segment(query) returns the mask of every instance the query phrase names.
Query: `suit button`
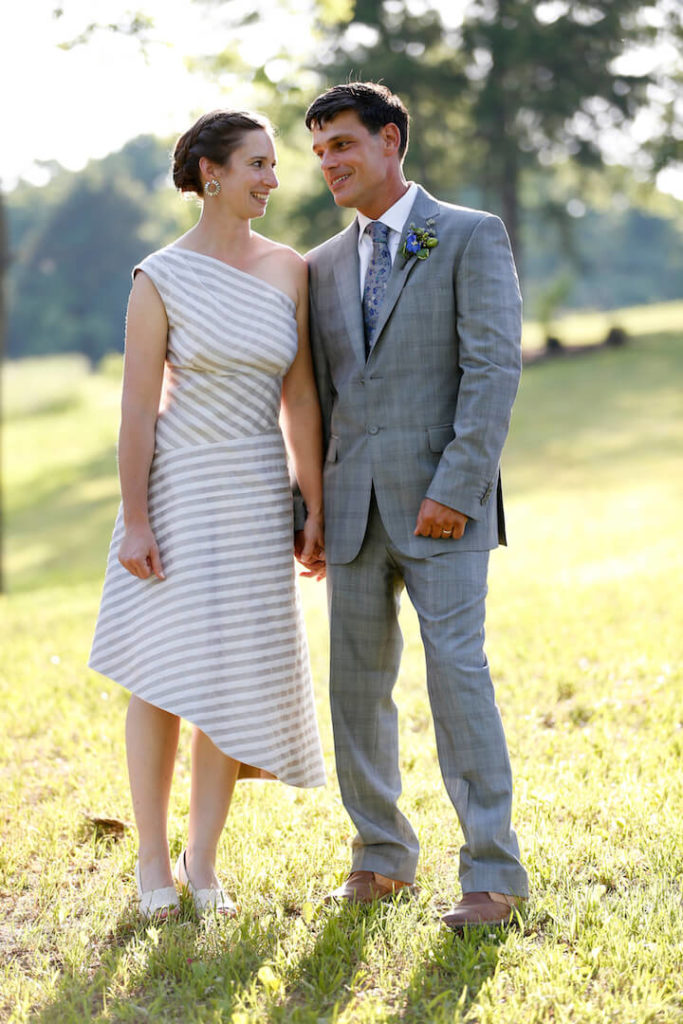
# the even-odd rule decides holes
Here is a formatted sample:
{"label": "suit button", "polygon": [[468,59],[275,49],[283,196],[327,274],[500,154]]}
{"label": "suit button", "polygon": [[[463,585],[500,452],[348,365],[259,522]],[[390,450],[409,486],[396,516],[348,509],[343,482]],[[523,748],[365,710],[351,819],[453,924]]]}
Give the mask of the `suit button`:
{"label": "suit button", "polygon": [[375,425],[371,425],[370,427],[369,425],[367,432],[372,435],[376,435],[379,431],[379,427]]}

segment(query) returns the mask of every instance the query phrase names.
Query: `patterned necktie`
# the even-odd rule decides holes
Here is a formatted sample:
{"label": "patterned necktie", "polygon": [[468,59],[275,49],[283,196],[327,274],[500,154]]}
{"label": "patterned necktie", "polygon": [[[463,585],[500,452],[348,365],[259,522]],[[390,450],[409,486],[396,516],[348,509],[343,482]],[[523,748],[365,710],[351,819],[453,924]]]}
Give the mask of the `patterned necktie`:
{"label": "patterned necktie", "polygon": [[383,300],[392,266],[390,253],[388,245],[388,226],[378,221],[371,221],[366,228],[372,238],[373,248],[372,256],[366,274],[362,301],[365,332],[366,356],[370,352],[381,306]]}

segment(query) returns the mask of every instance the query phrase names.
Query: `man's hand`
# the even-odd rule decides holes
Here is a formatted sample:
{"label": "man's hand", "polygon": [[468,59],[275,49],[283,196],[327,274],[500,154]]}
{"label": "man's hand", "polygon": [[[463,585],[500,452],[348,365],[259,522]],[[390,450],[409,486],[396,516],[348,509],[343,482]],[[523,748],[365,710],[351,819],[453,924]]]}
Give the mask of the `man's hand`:
{"label": "man's hand", "polygon": [[469,518],[458,511],[426,497],[422,502],[418,515],[414,535],[420,535],[437,539],[451,538],[458,541],[463,535]]}

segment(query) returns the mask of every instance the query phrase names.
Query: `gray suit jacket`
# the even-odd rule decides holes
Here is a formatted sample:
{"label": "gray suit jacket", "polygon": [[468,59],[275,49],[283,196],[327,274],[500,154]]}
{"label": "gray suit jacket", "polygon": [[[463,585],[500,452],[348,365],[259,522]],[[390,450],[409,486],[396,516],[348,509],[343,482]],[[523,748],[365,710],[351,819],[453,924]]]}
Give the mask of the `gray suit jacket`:
{"label": "gray suit jacket", "polygon": [[[439,242],[425,261],[396,255],[386,292],[373,348],[366,362],[360,290],[357,222],[310,252],[311,340],[326,440],[324,479],[327,559],[342,564],[355,558],[364,537],[372,486],[385,527],[398,550],[418,558],[455,548],[485,551],[506,540],[498,467],[521,370],[521,296],[508,238],[502,222],[491,214],[438,202],[420,187],[407,223],[421,228],[430,217]],[[418,511],[425,495],[469,516],[464,536],[457,541],[412,536]]]}

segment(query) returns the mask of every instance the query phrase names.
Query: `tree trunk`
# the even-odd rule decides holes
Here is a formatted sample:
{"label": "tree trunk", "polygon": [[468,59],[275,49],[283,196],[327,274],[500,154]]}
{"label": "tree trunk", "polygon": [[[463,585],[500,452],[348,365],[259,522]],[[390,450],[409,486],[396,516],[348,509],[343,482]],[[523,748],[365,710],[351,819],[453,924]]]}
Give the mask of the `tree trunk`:
{"label": "tree trunk", "polygon": [[[6,275],[9,265],[9,246],[4,199],[0,189],[0,376],[4,361],[6,330]],[[2,398],[2,382],[0,379],[0,593],[5,593],[4,562],[4,508],[2,478],[1,474],[2,458],[2,438],[1,434],[3,421]]]}
{"label": "tree trunk", "polygon": [[[515,261],[519,271],[522,257],[519,230],[519,156],[515,124],[516,113],[514,95],[509,77],[515,68],[510,66],[510,55],[507,48],[505,36],[498,35],[497,44],[492,51],[493,64],[490,75],[489,101],[493,109],[492,115],[495,128],[494,137],[489,140],[498,174],[497,188],[502,218],[507,229]],[[498,17],[503,21],[507,18],[514,22],[516,0],[499,0]]]}
{"label": "tree trunk", "polygon": [[511,245],[518,271],[521,276],[521,266],[522,256],[519,226],[519,177],[516,148],[511,145],[503,161],[503,171],[500,183],[500,197],[502,217],[509,235]]}

